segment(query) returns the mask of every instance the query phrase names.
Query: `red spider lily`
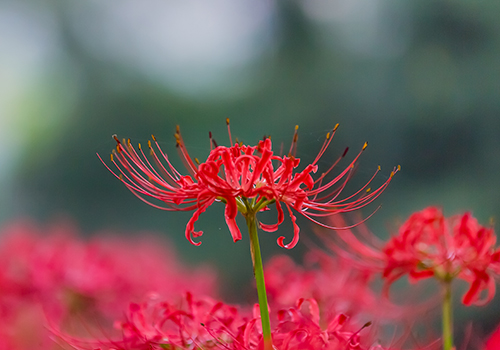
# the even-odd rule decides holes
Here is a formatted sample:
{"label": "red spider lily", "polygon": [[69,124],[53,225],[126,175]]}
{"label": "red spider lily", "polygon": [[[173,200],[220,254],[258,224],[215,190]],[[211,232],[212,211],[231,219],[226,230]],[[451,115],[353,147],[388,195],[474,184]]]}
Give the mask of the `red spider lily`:
{"label": "red spider lily", "polygon": [[[338,125],[327,136],[316,158],[301,171],[297,170],[301,159],[295,157],[298,133],[296,128],[289,154],[283,157],[273,154],[271,139],[265,138],[259,142],[257,146],[248,146],[237,142],[233,144],[227,119],[231,147],[220,146],[212,147],[206,162],[200,163],[188,154],[178,127],[176,134],[177,148],[189,175],[183,175],[174,167],[153,135],[153,142],[157,149],[152,148],[152,143],[148,141],[150,158],[146,157],[145,152],[139,143],[138,151],[131,145],[130,140],[121,141],[114,135],[117,145],[111,156],[111,161],[119,170],[115,173],[105,164],[108,169],[142,200],[153,207],[173,211],[195,211],[186,227],[185,236],[193,244],[198,245],[202,242],[194,242],[192,238],[201,236],[203,232],[194,230],[194,224],[202,213],[214,202],[223,202],[225,206],[225,219],[235,243],[242,238],[235,219],[239,210],[244,216],[267,210],[269,205],[275,204],[278,215],[277,224],[259,224],[264,231],[275,232],[284,219],[282,204],[286,206],[294,227],[294,235],[291,243],[283,244],[284,237],[279,237],[277,241],[281,247],[291,248],[295,246],[299,238],[299,230],[292,208],[310,220],[324,227],[334,228],[316,220],[318,218],[353,211],[365,206],[377,198],[388,185],[399,168],[394,170],[389,178],[379,187],[372,191],[368,186],[380,169],[376,171],[372,178],[359,190],[343,199],[340,196],[353,173],[354,167],[366,144],[350,164],[331,180],[327,176],[344,156],[346,152],[315,180],[311,176],[318,171],[318,162],[328,148]],[[147,197],[158,200],[157,203],[150,202]],[[211,146],[214,144],[210,134]]]}
{"label": "red spider lily", "polygon": [[[481,305],[488,302],[493,298],[495,291],[495,283],[491,275],[500,275],[500,249],[495,248],[496,236],[493,229],[481,226],[471,214],[467,213],[446,218],[440,209],[435,207],[429,207],[419,212],[415,213],[400,227],[398,235],[394,236],[385,244],[378,242],[379,249],[372,244],[364,242],[347,229],[337,236],[342,242],[350,253],[363,257],[361,264],[382,272],[386,287],[386,291],[391,284],[402,276],[407,275],[413,280],[434,277],[443,282],[449,282],[455,278],[466,280],[470,285],[462,300],[465,305]],[[339,254],[349,254],[342,250],[335,244],[328,245]],[[372,241],[376,238],[365,231],[363,236],[367,240]],[[485,298],[479,299],[482,291],[487,291]]]}
{"label": "red spider lily", "polygon": [[[469,213],[454,216],[450,218],[445,218],[441,210],[435,207],[430,207],[412,215],[399,230],[399,235],[392,238],[385,247],[384,252],[387,257],[387,264],[383,274],[389,283],[408,273],[414,280],[433,276],[444,281],[449,281],[457,277],[470,283],[469,289],[463,297],[463,304],[468,305],[475,304],[480,305],[488,302],[493,298],[495,291],[495,281],[490,277],[491,273],[500,274],[500,250],[495,248],[496,236],[493,229],[484,227],[478,224],[477,220]],[[487,290],[487,295],[483,300],[479,300],[482,290]]]}

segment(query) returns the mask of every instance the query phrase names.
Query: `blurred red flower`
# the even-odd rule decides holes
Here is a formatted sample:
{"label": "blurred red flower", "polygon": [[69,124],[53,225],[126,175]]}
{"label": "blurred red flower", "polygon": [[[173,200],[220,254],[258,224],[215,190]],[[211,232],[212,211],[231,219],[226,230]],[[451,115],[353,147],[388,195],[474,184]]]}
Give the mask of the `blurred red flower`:
{"label": "blurred red flower", "polygon": [[[465,305],[481,305],[487,303],[493,298],[495,291],[495,282],[492,277],[500,274],[500,249],[496,247],[496,236],[492,228],[481,226],[471,213],[466,213],[446,218],[438,207],[429,207],[411,215],[407,221],[399,228],[398,234],[394,236],[386,243],[381,242],[364,227],[360,227],[362,231],[362,235],[355,236],[350,230],[346,230],[329,239],[323,236],[329,247],[341,256],[355,255],[363,258],[354,263],[382,273],[387,291],[390,285],[404,275],[408,275],[411,281],[433,277],[444,282],[449,282],[456,278],[462,279],[469,283],[469,288],[462,300]],[[487,295],[480,297],[485,290]],[[337,238],[337,242],[330,241]],[[342,249],[337,243],[341,243]]]}
{"label": "blurred red flower", "polygon": [[[496,237],[493,229],[482,226],[468,213],[445,218],[441,210],[435,207],[429,207],[414,214],[402,225],[397,236],[391,238],[383,250],[386,257],[386,264],[383,274],[389,284],[403,275],[407,274],[413,279],[433,277],[443,281],[450,281],[457,277],[466,281],[471,285],[463,298],[463,304],[468,305],[474,304],[479,305],[487,303],[493,298],[495,291],[495,282],[491,274],[500,274],[500,250],[495,247]],[[482,291],[487,291],[487,295],[481,300],[480,296]]]}
{"label": "blurred red flower", "polygon": [[79,239],[77,230],[70,224],[56,224],[45,229],[29,222],[19,221],[0,229],[0,348],[16,350],[25,349],[48,349],[53,347],[47,327],[75,331],[83,326],[89,328],[96,327],[96,321],[101,328],[108,322],[123,314],[123,309],[133,300],[141,301],[146,293],[155,292],[171,300],[180,299],[186,290],[214,296],[216,288],[216,273],[210,268],[188,269],[177,260],[174,250],[158,238],[146,234],[134,238],[113,236],[104,232],[87,240]]}

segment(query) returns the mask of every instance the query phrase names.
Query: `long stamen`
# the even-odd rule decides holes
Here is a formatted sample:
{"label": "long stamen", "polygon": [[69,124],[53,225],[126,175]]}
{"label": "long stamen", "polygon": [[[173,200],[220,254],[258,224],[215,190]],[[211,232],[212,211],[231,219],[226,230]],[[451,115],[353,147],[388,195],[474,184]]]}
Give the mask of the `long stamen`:
{"label": "long stamen", "polygon": [[[339,126],[338,122],[330,133],[329,131],[326,136],[325,140],[318,153],[318,154],[315,159],[312,163],[313,165],[316,164],[323,155],[326,150],[331,142],[335,133]],[[347,150],[348,148],[347,148],[344,154],[344,157]]]}
{"label": "long stamen", "polygon": [[232,137],[231,133],[230,128],[229,118],[226,118],[226,122],[228,130],[229,140],[231,148],[233,146]]}
{"label": "long stamen", "polygon": [[210,151],[212,151],[214,146],[214,144],[216,148],[215,142],[212,137],[212,132],[209,131],[210,148]]}
{"label": "long stamen", "polygon": [[317,187],[321,187],[321,184],[322,181],[327,174],[336,167],[341,160],[345,157],[349,149],[347,146],[343,153],[327,170],[323,172],[319,178],[315,181],[315,186],[319,181],[320,183],[320,185]]}
{"label": "long stamen", "polygon": [[296,124],[295,128],[292,142],[290,148],[289,152],[289,156],[296,156],[297,147],[298,135],[298,130],[299,126],[297,125]]}
{"label": "long stamen", "polygon": [[[179,153],[181,159],[188,170],[193,177],[197,172],[197,167],[191,158],[185,147],[180,131],[180,128],[178,124],[176,127],[175,139],[176,137],[176,146]],[[156,143],[156,141],[153,135],[152,136]],[[158,144],[157,145],[159,148]]]}

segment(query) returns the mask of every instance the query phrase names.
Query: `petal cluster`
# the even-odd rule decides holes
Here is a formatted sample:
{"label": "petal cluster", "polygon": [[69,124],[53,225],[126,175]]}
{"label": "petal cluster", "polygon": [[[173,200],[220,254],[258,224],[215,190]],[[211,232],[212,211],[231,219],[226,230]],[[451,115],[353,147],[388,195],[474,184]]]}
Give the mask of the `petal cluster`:
{"label": "petal cluster", "polygon": [[271,139],[266,137],[255,146],[249,146],[237,142],[228,147],[222,146],[211,147],[211,151],[206,161],[201,163],[191,157],[187,151],[179,130],[176,131],[177,148],[188,174],[183,176],[172,164],[153,136],[153,143],[148,142],[149,156],[147,156],[139,143],[137,151],[128,140],[121,141],[115,136],[118,146],[111,156],[111,160],[119,171],[114,172],[108,167],[128,188],[142,200],[153,206],[164,210],[187,211],[194,212],[186,227],[185,236],[192,244],[200,245],[192,239],[201,236],[203,232],[195,230],[194,225],[202,213],[215,202],[225,203],[225,219],[234,241],[241,240],[241,233],[235,221],[238,211],[245,215],[253,215],[262,210],[267,210],[270,205],[275,205],[278,217],[275,224],[260,223],[261,229],[273,233],[284,220],[284,205],[290,216],[294,227],[294,234],[291,242],[285,245],[283,236],[278,238],[278,245],[288,248],[295,246],[299,238],[299,228],[296,222],[295,211],[321,226],[329,227],[317,219],[336,214],[354,211],[370,203],[381,194],[399,168],[394,170],[389,178],[380,186],[373,190],[369,187],[373,177],[361,188],[352,194],[341,197],[347,182],[352,177],[355,165],[366,145],[346,167],[335,175],[330,174],[346,152],[318,177],[312,178],[318,169],[318,162],[325,152],[331,142],[336,126],[332,133],[328,133],[322,146],[314,161],[299,170],[300,159],[294,156],[297,140],[297,129],[288,155],[283,156],[274,154]]}

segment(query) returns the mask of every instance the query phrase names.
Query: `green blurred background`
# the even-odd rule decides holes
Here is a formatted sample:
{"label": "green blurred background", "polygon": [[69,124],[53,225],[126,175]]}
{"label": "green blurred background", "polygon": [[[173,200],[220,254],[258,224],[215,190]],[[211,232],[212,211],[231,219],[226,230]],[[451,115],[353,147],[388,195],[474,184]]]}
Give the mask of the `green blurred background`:
{"label": "green blurred background", "polygon": [[[69,216],[88,234],[105,228],[128,233],[149,230],[166,234],[188,262],[218,265],[224,272],[224,296],[236,301],[250,293],[251,268],[247,237],[234,245],[223,218],[223,206],[212,207],[196,225],[205,232],[200,247],[191,246],[184,237],[184,227],[191,213],[167,213],[144,205],[120,184],[97,159],[96,152],[107,158],[115,143],[109,136],[130,137],[133,143],[146,142],[153,132],[164,149],[176,158],[174,130],[179,123],[189,152],[202,160],[209,152],[208,131],[212,132],[220,145],[228,142],[224,119],[230,117],[233,136],[252,145],[264,135],[272,135],[274,144],[289,146],[295,124],[300,124],[298,154],[304,162],[313,160],[327,132],[337,123],[341,123],[332,146],[320,165],[325,167],[349,146],[351,159],[366,140],[370,145],[363,155],[352,188],[359,186],[381,165],[382,171],[376,180],[382,184],[395,164],[403,168],[377,203],[384,205],[368,223],[379,236],[387,235],[386,227],[429,205],[442,205],[447,215],[471,209],[483,224],[499,216],[498,175],[500,168],[500,3],[496,0],[471,1],[427,0],[343,0],[265,1],[243,0],[124,1],[0,0],[0,184],[2,189],[0,218],[2,222],[25,216],[46,222]],[[278,234],[261,234],[264,257],[283,251],[275,243]],[[481,321],[498,321],[498,303],[489,309],[467,309]],[[303,237],[311,234],[311,224],[299,217]],[[278,232],[290,238],[291,226],[287,221]],[[306,250],[303,242],[290,253],[297,258]]]}

